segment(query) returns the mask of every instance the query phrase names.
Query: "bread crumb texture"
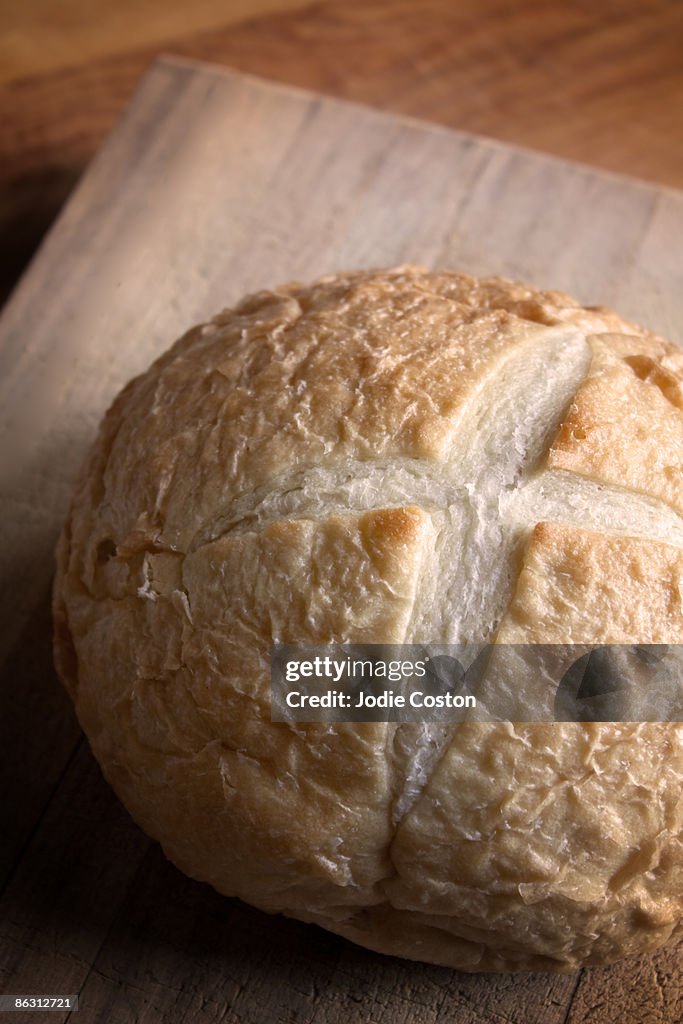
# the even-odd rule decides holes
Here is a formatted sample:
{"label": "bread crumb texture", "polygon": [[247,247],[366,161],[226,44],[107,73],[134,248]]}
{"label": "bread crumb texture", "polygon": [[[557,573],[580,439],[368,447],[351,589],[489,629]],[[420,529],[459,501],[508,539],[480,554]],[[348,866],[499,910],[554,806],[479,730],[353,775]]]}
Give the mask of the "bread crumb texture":
{"label": "bread crumb texture", "polygon": [[648,951],[680,936],[683,913],[683,727],[675,724],[283,724],[270,722],[270,649],[273,642],[447,642],[496,639],[519,643],[683,643],[683,358],[673,346],[606,310],[582,308],[567,296],[507,282],[406,267],[335,275],[256,294],[191,331],[120,393],[107,413],[79,481],[59,545],[54,600],[56,662],[104,775],[137,821],[183,871],[255,906],[319,924],[375,950],[474,971],[567,970]]}

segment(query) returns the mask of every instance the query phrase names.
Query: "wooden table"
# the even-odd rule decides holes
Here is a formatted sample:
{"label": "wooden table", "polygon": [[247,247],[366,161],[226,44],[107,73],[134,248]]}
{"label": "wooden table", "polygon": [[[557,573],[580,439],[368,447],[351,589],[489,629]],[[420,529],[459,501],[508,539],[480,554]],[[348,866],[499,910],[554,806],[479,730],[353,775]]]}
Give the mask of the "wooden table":
{"label": "wooden table", "polygon": [[677,0],[326,0],[192,0],[100,0],[90,8],[78,0],[4,0],[0,5],[0,100],[3,112],[0,130],[0,299],[6,295],[87,163],[131,95],[141,74],[160,50],[225,63],[242,70],[531,147],[669,185],[683,186],[683,5]]}
{"label": "wooden table", "polygon": [[[68,418],[53,395],[43,391],[42,425],[29,415],[8,444],[35,490],[14,488],[11,515],[22,527],[3,548],[2,622],[15,624],[0,686],[0,795],[4,831],[0,849],[0,977],[12,979],[13,988],[83,991],[83,1007],[74,1021],[149,1022],[359,1024],[433,1024],[679,1024],[683,1017],[683,973],[677,951],[572,976],[476,977],[376,956],[314,928],[263,915],[183,877],[135,827],[101,779],[52,671],[48,598],[51,541],[70,476],[112,387],[189,321],[212,311],[222,287],[214,250],[203,250],[195,290],[171,306],[175,281],[168,280],[139,337],[129,326],[126,351],[105,320],[96,320],[71,288],[92,255],[107,253],[113,269],[129,265],[116,225],[107,224],[97,200],[128,183],[125,202],[129,214],[190,125],[209,113],[202,90],[180,66],[156,70],[145,86],[145,103],[98,162],[3,318],[0,369],[20,373],[25,339],[31,381],[50,380],[49,357],[66,331],[86,339],[93,323],[108,371],[98,376],[74,358]],[[412,245],[419,260],[464,259],[475,269],[527,273],[543,283],[568,287],[587,300],[606,300],[681,341],[681,196],[665,190],[651,190],[557,164],[405,123],[396,150],[407,164],[421,151],[429,152],[434,174],[422,183],[424,204],[432,193],[447,195],[453,223],[423,222],[409,203],[395,244],[376,236],[366,244],[346,214],[355,181],[337,176],[343,198],[334,213],[348,248],[338,258],[392,259]],[[456,81],[450,46],[471,57],[489,52],[471,12],[458,44],[438,35],[454,24],[450,6],[426,3],[433,20],[425,27],[410,5],[394,3],[395,21],[386,23],[386,51],[378,47],[378,5],[324,4],[282,12],[200,37],[203,56],[220,44],[236,58],[270,60],[270,72],[286,78],[281,48],[308,54],[310,64],[291,62],[291,75],[356,95],[374,87],[376,103],[423,114],[430,100],[417,83],[442,81],[441,105],[432,97],[434,115],[446,119],[446,81]],[[127,96],[149,57],[128,54],[9,84],[12,101],[6,132],[24,138],[25,168],[58,152],[70,153],[61,186],[80,168]],[[562,258],[547,266],[543,224],[536,224],[528,252],[518,255],[538,181],[555,190],[561,180],[568,209],[554,209],[558,230],[568,223],[578,196],[587,195],[582,224],[594,236],[563,234]],[[295,251],[286,214],[268,241],[271,274],[310,276],[320,259],[331,261],[338,250],[320,218],[315,249]],[[351,148],[367,138],[380,150],[396,136],[368,113],[331,105],[329,115],[347,131]],[[474,177],[481,145],[488,156],[488,180],[469,206],[456,202],[462,186],[446,172],[449,158]],[[669,26],[658,36],[662,53],[675,53],[675,6],[662,4],[646,17],[634,8],[632,24]],[[505,180],[512,199],[508,221],[488,220],[489,243],[481,240],[487,188]],[[291,149],[289,162],[275,161],[268,171],[300,204],[306,183]],[[537,24],[524,9],[501,6],[488,33],[517,26],[516,44]],[[217,208],[238,234],[250,228],[238,194],[217,192]],[[257,285],[264,270],[256,258],[234,262],[231,288]],[[145,228],[153,249],[171,242],[161,205],[149,214]],[[371,211],[393,166],[376,159],[365,184]],[[294,97],[282,106],[274,100],[254,102],[254,109],[289,110],[286,130],[294,132],[301,119]],[[310,144],[319,154],[326,123],[318,103],[316,119],[303,119]],[[429,37],[433,79],[418,60],[399,59],[399,53],[421,53],[421,30]],[[27,172],[18,171],[18,210],[38,196]],[[161,141],[130,177],[130,160],[158,129]],[[124,291],[106,293],[126,306],[145,282],[123,281]],[[51,116],[60,106],[99,113],[71,122]],[[599,17],[586,7],[567,8],[585,27]],[[199,133],[208,159],[218,160],[207,125]],[[631,293],[629,273],[648,281],[641,295]],[[617,36],[626,30],[611,6],[611,25]],[[210,221],[205,211],[195,230],[204,237]],[[156,102],[162,124],[143,115]],[[227,85],[206,90],[216,104]],[[180,100],[184,121],[173,115],[172,98]],[[15,416],[27,414],[14,388]],[[93,242],[88,229],[97,223],[104,229]],[[643,157],[634,143],[630,152],[635,164]],[[534,108],[534,90],[528,85],[527,104]],[[617,276],[611,268],[627,253]],[[603,268],[595,279],[590,261]]]}

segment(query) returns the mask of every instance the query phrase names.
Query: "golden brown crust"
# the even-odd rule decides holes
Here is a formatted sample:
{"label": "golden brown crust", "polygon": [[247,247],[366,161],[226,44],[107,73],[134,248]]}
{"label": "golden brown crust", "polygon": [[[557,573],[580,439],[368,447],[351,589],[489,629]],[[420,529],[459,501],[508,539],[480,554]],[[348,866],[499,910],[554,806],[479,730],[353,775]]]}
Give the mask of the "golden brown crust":
{"label": "golden brown crust", "polygon": [[552,468],[565,469],[607,483],[630,488],[666,502],[683,513],[683,354],[664,341],[621,335],[599,335],[590,339],[593,355],[589,375],[577,393],[549,454],[548,464]]}
{"label": "golden brown crust", "polygon": [[422,799],[403,821],[391,850],[398,877],[386,886],[392,905],[433,919],[446,932],[479,946],[479,969],[506,969],[511,965],[566,970],[654,947],[681,929],[680,779],[683,768],[679,736],[671,726],[647,723],[640,725],[461,725]]}
{"label": "golden brown crust", "polygon": [[605,536],[555,523],[540,523],[536,527],[526,553],[513,601],[498,633],[498,643],[617,644],[634,642],[679,644],[683,642],[683,549],[658,542],[625,536]]}
{"label": "golden brown crust", "polygon": [[[509,577],[516,592],[498,635],[528,642],[600,641],[681,642],[681,546],[666,539],[676,514],[661,512],[658,499],[678,508],[678,480],[663,471],[678,458],[681,366],[671,347],[608,311],[584,309],[566,296],[508,282],[406,268],[338,275],[257,294],[187,334],[113,402],[80,481],[59,548],[54,602],[56,662],[102,769],[136,819],[186,872],[264,908],[315,921],[373,948],[472,970],[568,969],[650,949],[681,931],[681,731],[672,725],[481,725],[455,728],[428,771],[417,767],[425,737],[418,727],[388,725],[288,725],[269,722],[269,653],[272,640],[398,642],[413,636],[416,605],[423,624],[439,620],[426,598],[428,577],[445,574],[434,593],[451,616],[464,605],[475,623],[486,560],[445,542],[460,521],[462,543],[482,552],[500,543],[502,609]],[[517,567],[522,538],[544,516],[523,502],[520,527],[504,494],[532,485],[544,460],[533,454],[554,425],[550,468],[650,495],[648,508],[634,495],[634,537],[617,524],[606,490],[594,515],[579,487],[572,520],[540,524]],[[543,366],[546,348],[550,390],[564,395],[562,339],[568,339],[578,368],[589,345],[594,361],[567,414],[557,418],[511,381],[526,365]],[[469,567],[461,591],[447,574],[460,558]],[[498,472],[509,450],[519,459],[519,474]],[[652,434],[663,458],[657,461],[637,430]],[[466,475],[475,464],[486,502]],[[496,430],[509,433],[509,447],[496,448]],[[545,429],[517,427],[540,416]],[[624,422],[625,399],[634,413]]]}

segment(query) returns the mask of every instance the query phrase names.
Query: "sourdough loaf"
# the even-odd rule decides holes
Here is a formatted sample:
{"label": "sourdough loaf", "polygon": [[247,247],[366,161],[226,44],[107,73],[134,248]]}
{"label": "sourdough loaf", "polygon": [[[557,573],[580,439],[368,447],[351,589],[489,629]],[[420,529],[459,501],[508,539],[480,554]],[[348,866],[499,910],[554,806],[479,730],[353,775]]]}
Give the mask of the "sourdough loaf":
{"label": "sourdough loaf", "polygon": [[190,331],[114,400],[87,461],[59,544],[54,599],[56,661],[101,769],[132,815],[182,870],[260,908],[316,923],[375,950],[474,971],[569,970],[647,951],[680,935],[683,915],[683,727],[667,723],[405,724],[283,724],[270,721],[269,660],[272,642],[332,642],[683,643],[683,356],[674,346],[604,309],[584,308],[565,296],[503,281],[407,268],[349,273],[260,292]]}

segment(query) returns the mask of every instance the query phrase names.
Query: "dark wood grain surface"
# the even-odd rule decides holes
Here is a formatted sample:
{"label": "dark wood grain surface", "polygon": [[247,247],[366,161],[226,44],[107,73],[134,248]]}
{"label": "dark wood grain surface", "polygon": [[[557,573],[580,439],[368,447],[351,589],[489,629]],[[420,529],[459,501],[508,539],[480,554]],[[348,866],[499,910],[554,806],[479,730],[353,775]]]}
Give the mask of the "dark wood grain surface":
{"label": "dark wood grain surface", "polygon": [[85,166],[131,96],[140,76],[160,50],[220,62],[257,74],[498,138],[672,186],[683,186],[683,5],[677,0],[457,0],[326,0],[314,4],[293,0],[200,0],[184,7],[174,0],[165,16],[161,0],[140,0],[138,5],[99,0],[97,17],[72,1],[30,0],[0,7],[0,40],[6,68],[0,87],[0,297],[6,295]]}

